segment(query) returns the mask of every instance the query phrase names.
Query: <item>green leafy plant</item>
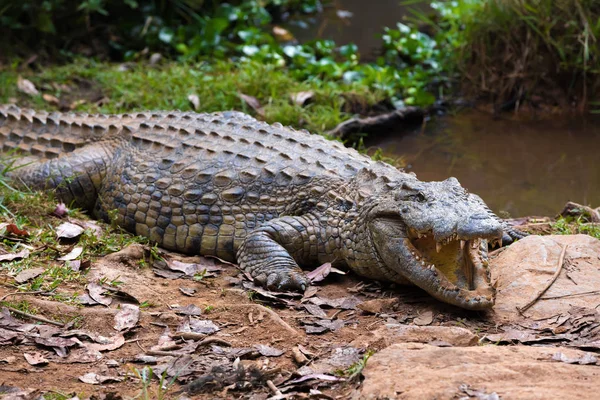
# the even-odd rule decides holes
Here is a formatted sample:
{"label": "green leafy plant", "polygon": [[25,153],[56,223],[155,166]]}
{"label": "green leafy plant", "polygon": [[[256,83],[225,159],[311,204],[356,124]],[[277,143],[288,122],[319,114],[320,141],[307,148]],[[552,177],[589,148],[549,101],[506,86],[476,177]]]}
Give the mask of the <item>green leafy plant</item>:
{"label": "green leafy plant", "polygon": [[436,12],[433,16],[423,12],[414,12],[416,22],[426,25],[435,32],[434,39],[442,50],[440,60],[442,64],[460,74],[462,88],[465,92],[487,97],[503,108],[515,108],[525,101],[535,101],[542,96],[544,101],[561,106],[566,106],[573,102],[582,107],[591,106],[593,110],[598,108],[597,90],[600,86],[600,4],[593,0],[486,0],[426,1]]}
{"label": "green leafy plant", "polygon": [[349,367],[345,370],[338,371],[338,374],[344,376],[349,380],[353,380],[359,378],[363,370],[366,366],[369,358],[376,352],[372,350],[367,350],[365,354],[363,355],[362,359],[356,362]]}

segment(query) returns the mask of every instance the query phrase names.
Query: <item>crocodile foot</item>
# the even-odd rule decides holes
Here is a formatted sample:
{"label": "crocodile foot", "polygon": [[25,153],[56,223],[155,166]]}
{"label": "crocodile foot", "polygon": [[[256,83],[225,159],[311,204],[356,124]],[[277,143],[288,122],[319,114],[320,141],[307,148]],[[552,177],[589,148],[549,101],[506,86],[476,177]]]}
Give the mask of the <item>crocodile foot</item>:
{"label": "crocodile foot", "polygon": [[255,283],[259,284],[270,290],[279,291],[299,291],[304,292],[309,285],[309,281],[305,274],[301,271],[289,270],[281,270],[276,272],[272,272],[267,275],[267,273],[262,273],[254,277],[253,278]]}
{"label": "crocodile foot", "polygon": [[528,233],[520,231],[512,227],[505,224],[503,231],[502,241],[502,245],[504,246],[509,245],[516,241],[530,235]]}

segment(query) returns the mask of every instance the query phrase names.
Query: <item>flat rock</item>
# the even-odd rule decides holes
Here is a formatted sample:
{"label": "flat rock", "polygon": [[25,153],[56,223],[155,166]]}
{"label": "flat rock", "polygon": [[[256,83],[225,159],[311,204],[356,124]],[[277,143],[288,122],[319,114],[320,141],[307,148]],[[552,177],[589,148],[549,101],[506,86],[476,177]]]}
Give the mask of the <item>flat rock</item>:
{"label": "flat rock", "polygon": [[438,399],[469,398],[468,392],[489,398],[514,399],[573,399],[596,398],[600,387],[600,366],[573,364],[559,360],[585,360],[589,358],[589,353],[572,349],[557,347],[499,346],[450,347],[437,347],[425,344],[413,343],[399,343],[386,348],[372,356],[363,371],[365,378],[360,394],[355,398],[364,399]]}
{"label": "flat rock", "polygon": [[456,346],[461,347],[477,345],[479,337],[467,329],[459,327],[439,326],[423,326],[400,324],[386,324],[386,325],[372,332],[373,335],[367,339],[358,339],[350,344],[357,347],[386,347],[396,343],[400,343],[411,342],[432,344],[438,346]]}
{"label": "flat rock", "polygon": [[497,295],[494,310],[494,319],[499,322],[508,322],[522,318],[517,311],[517,307],[522,307],[535,298],[536,294],[546,286],[556,270],[563,246],[567,246],[564,263],[560,274],[557,279],[545,293],[525,314],[529,317],[537,320],[568,312],[573,306],[584,307],[593,307],[600,303],[600,241],[587,235],[551,235],[549,236],[529,236],[514,243],[490,262],[493,281],[497,279]]}

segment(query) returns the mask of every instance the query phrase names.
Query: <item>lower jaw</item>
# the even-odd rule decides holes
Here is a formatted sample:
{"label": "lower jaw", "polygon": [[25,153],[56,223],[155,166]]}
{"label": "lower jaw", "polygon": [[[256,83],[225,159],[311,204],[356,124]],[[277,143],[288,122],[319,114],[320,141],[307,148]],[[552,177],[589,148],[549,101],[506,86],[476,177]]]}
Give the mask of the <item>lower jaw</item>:
{"label": "lower jaw", "polygon": [[[485,310],[493,307],[495,300],[495,290],[490,284],[483,262],[479,257],[479,250],[478,246],[474,249],[468,246],[462,255],[456,255],[456,262],[470,263],[462,268],[458,266],[448,269],[453,273],[455,282],[462,281],[463,287],[457,285],[449,280],[447,276],[432,263],[427,261],[423,264],[422,253],[420,260],[415,257],[413,264],[418,272],[415,276],[405,276],[412,282],[426,291],[439,300],[463,308],[471,310]],[[405,239],[404,243],[407,248],[418,252],[409,239]],[[447,249],[451,253],[453,249]]]}

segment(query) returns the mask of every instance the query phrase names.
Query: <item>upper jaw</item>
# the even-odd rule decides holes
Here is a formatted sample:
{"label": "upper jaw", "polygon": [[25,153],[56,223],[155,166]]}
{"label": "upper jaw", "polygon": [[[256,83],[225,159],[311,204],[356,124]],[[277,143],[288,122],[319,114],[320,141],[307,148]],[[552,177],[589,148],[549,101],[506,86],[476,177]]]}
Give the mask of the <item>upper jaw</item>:
{"label": "upper jaw", "polygon": [[[492,230],[486,237],[469,237],[452,234],[436,238],[432,232],[419,232],[409,229],[402,229],[402,222],[386,219],[373,222],[373,231],[375,235],[374,239],[377,250],[387,267],[391,268],[439,300],[470,310],[482,310],[492,308],[495,300],[495,291],[490,282],[489,270],[487,264],[487,240],[498,241],[501,236]],[[377,229],[383,224],[389,225],[390,223],[399,225],[393,235],[388,225],[383,229]],[[451,262],[453,256],[456,263]],[[382,231],[384,235],[377,234]]]}

